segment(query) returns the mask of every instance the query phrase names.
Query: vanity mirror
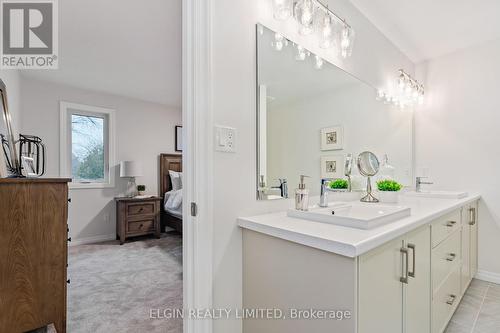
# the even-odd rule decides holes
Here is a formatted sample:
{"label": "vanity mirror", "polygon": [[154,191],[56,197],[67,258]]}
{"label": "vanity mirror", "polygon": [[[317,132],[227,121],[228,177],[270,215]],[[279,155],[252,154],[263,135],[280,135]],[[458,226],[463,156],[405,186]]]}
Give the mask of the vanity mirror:
{"label": "vanity mirror", "polygon": [[[360,175],[355,161],[351,170],[345,170],[347,156],[354,160],[363,151],[372,151],[380,160],[386,153],[395,169],[394,178],[405,185],[411,185],[413,172],[412,151],[412,131],[413,113],[376,100],[378,90],[271,30],[259,25],[257,29],[257,116],[258,160],[257,171],[258,197],[263,200],[282,199],[284,193],[292,193],[298,186],[301,173],[311,176],[308,187],[312,196],[319,195],[322,178],[346,178],[349,174],[352,180],[352,190],[361,192],[366,190],[366,179]],[[287,191],[280,188],[285,182]]]}

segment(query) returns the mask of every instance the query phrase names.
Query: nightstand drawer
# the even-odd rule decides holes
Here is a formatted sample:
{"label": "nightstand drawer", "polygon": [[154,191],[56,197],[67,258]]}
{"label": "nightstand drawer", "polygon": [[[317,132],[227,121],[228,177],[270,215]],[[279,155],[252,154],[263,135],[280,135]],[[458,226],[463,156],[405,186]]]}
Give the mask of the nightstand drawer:
{"label": "nightstand drawer", "polygon": [[152,218],[151,219],[147,219],[138,221],[132,221],[128,222],[127,227],[127,233],[137,233],[146,232],[150,231],[155,230],[155,220],[156,219]]}
{"label": "nightstand drawer", "polygon": [[127,215],[143,215],[154,214],[155,210],[155,202],[149,202],[145,203],[131,203],[127,204]]}

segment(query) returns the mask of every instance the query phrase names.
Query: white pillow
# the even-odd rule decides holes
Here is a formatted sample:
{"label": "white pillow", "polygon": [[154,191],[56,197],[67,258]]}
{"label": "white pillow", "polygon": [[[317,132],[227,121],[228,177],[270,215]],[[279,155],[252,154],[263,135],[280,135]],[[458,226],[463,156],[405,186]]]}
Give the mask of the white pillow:
{"label": "white pillow", "polygon": [[182,189],[182,174],[183,173],[170,170],[169,169],[169,173],[172,185],[172,190],[177,190]]}

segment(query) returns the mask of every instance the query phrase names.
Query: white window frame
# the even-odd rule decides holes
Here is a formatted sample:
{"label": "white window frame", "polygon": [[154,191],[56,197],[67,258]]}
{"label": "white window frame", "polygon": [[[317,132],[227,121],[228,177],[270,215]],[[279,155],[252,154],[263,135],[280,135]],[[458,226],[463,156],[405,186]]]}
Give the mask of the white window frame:
{"label": "white window frame", "polygon": [[101,117],[105,116],[107,121],[107,125],[104,130],[105,157],[107,154],[107,161],[105,160],[105,182],[76,183],[72,182],[68,184],[71,189],[86,189],[109,188],[115,187],[115,176],[113,170],[115,163],[115,110],[113,109],[61,101],[60,104],[60,177],[72,178],[71,169],[71,155],[70,150],[72,149],[71,138],[71,128],[70,124],[71,116],[69,115],[75,114]]}

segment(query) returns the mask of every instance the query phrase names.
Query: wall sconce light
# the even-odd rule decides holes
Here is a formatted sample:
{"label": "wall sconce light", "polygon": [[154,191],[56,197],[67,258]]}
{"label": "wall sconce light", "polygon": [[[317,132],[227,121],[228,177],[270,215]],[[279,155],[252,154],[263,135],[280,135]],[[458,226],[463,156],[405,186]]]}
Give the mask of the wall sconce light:
{"label": "wall sconce light", "polygon": [[396,85],[397,89],[391,93],[387,92],[383,90],[378,90],[376,100],[383,101],[386,105],[391,103],[403,109],[407,107],[412,107],[416,105],[422,105],[424,101],[425,87],[402,69],[398,70],[398,75]]}

